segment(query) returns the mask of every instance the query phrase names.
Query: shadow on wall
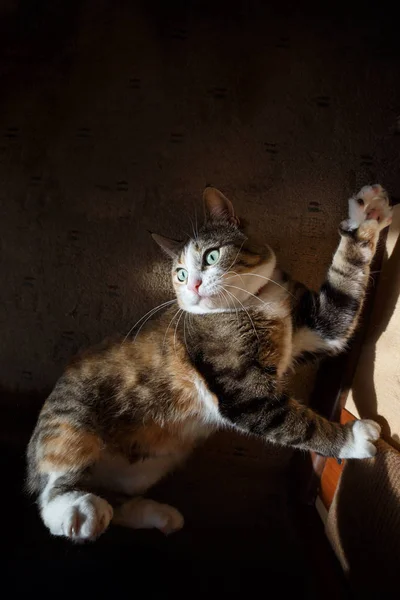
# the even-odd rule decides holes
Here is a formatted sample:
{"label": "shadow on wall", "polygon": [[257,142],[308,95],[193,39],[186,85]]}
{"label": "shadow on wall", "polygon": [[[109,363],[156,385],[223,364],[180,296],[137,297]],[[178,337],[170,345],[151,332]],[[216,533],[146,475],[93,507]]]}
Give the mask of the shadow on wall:
{"label": "shadow on wall", "polygon": [[[346,572],[355,597],[391,597],[398,586],[398,572],[400,552],[400,468],[399,439],[397,435],[391,436],[390,426],[384,417],[378,415],[379,404],[374,380],[375,364],[378,340],[388,327],[394,312],[400,292],[400,235],[389,258],[382,266],[379,290],[371,317],[372,324],[367,334],[361,357],[362,365],[354,381],[352,390],[354,402],[361,417],[373,417],[382,424],[384,437],[390,437],[390,445],[383,440],[378,441],[378,455],[372,460],[346,461],[335,497],[328,516],[327,532]],[[397,207],[391,233],[398,234],[400,223],[400,211]]]}
{"label": "shadow on wall", "polygon": [[[400,234],[389,258],[383,264],[378,284],[380,288],[374,306],[370,324],[364,344],[360,361],[361,367],[355,377],[352,388],[353,399],[361,418],[374,418],[382,425],[384,437],[393,439],[400,450],[400,440],[397,434],[392,436],[389,424],[386,419],[378,414],[378,401],[374,378],[375,373],[376,349],[377,342],[388,326],[395,310],[400,291]],[[393,235],[397,234],[400,226],[400,206],[395,211],[395,216],[391,231]]]}
{"label": "shadow on wall", "polygon": [[379,441],[377,455],[373,460],[347,461],[341,479],[339,487],[328,517],[327,530],[343,566],[348,575],[351,586],[356,598],[394,597],[394,590],[398,590],[398,574],[400,551],[400,454],[383,441]]}
{"label": "shadow on wall", "polygon": [[38,415],[44,401],[51,391],[50,389],[45,389],[38,391],[22,392],[9,390],[0,385],[0,447],[6,451],[6,454],[16,452],[18,456],[22,458],[36,423]]}

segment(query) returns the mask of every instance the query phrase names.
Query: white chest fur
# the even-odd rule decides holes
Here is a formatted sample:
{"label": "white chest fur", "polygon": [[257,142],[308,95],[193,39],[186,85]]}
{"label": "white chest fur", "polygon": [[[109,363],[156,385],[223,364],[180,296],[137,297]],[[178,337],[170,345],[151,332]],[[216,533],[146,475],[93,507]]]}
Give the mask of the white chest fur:
{"label": "white chest fur", "polygon": [[93,470],[92,479],[92,483],[96,484],[111,490],[131,495],[142,494],[186,458],[188,451],[142,459],[132,464],[122,456],[113,454],[105,451]]}

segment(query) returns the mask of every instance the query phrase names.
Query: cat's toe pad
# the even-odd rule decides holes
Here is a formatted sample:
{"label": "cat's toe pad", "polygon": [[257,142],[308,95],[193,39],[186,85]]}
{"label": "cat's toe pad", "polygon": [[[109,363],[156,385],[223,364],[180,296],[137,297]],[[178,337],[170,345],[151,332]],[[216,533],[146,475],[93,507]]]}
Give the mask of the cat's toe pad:
{"label": "cat's toe pad", "polygon": [[360,459],[374,457],[377,451],[374,443],[379,439],[381,431],[381,427],[375,422],[371,420],[359,420],[354,422],[351,432],[351,438],[342,449],[340,454],[340,458],[356,458]]}
{"label": "cat's toe pad", "polygon": [[353,197],[349,199],[349,220],[350,228],[357,229],[360,225],[366,221],[377,221],[379,230],[384,228],[390,224],[392,219],[392,209],[389,203],[388,195],[381,185],[378,184],[370,186],[365,186]]}

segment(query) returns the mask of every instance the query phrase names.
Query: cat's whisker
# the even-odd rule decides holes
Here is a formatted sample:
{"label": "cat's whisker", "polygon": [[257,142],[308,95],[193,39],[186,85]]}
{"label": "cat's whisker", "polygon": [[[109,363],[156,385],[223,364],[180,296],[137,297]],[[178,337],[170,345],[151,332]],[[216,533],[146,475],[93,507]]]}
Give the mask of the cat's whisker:
{"label": "cat's whisker", "polygon": [[[286,288],[274,280],[265,276],[253,273],[242,273],[241,276],[252,276],[261,278],[274,284],[281,288],[288,294],[294,298],[296,297]],[[229,279],[235,277],[233,276],[226,278]]]}
{"label": "cat's whisker", "polygon": [[240,246],[238,251],[234,259],[230,265],[229,266],[227,270],[228,272],[234,264],[235,264],[238,257],[246,240],[244,240]]}
{"label": "cat's whisker", "polygon": [[[134,343],[139,334],[141,330],[144,326],[158,311],[156,310],[154,310],[143,322],[140,326],[135,335],[132,341],[132,343]],[[161,308],[157,309],[160,310],[161,310]],[[172,304],[171,302],[170,304]]]}
{"label": "cat's whisker", "polygon": [[[225,290],[221,287],[220,293],[223,294],[223,297],[225,301],[227,301],[229,309],[231,305],[233,306],[233,310],[235,310],[236,314],[237,320],[239,323],[239,318],[238,309],[226,293],[226,290]],[[232,302],[232,304],[230,303]]]}
{"label": "cat's whisker", "polygon": [[235,304],[235,301],[234,303],[229,295],[228,297],[228,290],[226,290],[220,283],[219,287],[220,291],[224,294],[224,298],[228,303],[229,307],[232,306],[233,306],[233,310],[237,311],[238,310]]}
{"label": "cat's whisker", "polygon": [[174,334],[174,351],[176,355],[176,339],[177,329],[179,325],[179,323],[185,311],[182,308],[181,310],[181,314],[180,314],[175,327]]}
{"label": "cat's whisker", "polygon": [[189,312],[188,321],[190,329],[190,335],[193,336],[193,330],[195,330],[195,328],[192,321],[193,317],[194,316],[190,313]]}
{"label": "cat's whisker", "polygon": [[189,218],[191,225],[194,238],[193,236],[192,240],[195,241],[196,241],[198,236],[196,233],[196,231],[192,218],[189,217]]}
{"label": "cat's whisker", "polygon": [[185,311],[185,319],[184,323],[186,324],[185,326],[190,336],[192,336],[192,325],[190,320],[191,316],[191,313],[187,311]]}
{"label": "cat's whisker", "polygon": [[186,311],[187,323],[187,328],[188,332],[191,337],[193,336],[193,326],[191,321],[191,317],[192,317],[191,313],[187,312]]}
{"label": "cat's whisker", "polygon": [[[140,318],[133,326],[129,331],[125,337],[124,337],[123,341],[124,343],[131,333],[139,323],[149,315],[148,319],[149,318],[159,310],[160,310],[164,307],[177,301],[176,299],[172,299],[161,304],[156,307],[153,308]],[[143,323],[141,327],[145,324]],[[136,333],[135,340],[137,335]],[[148,320],[147,318],[145,322]]]}
{"label": "cat's whisker", "polygon": [[228,287],[236,289],[250,295],[255,298],[259,301],[264,305],[267,306],[271,304],[264,301],[260,298],[254,294],[244,289],[237,286],[233,286],[228,284],[224,284]]}
{"label": "cat's whisker", "polygon": [[183,231],[183,233],[187,236],[188,240],[189,240],[193,242],[195,241],[192,237],[187,231]]}
{"label": "cat's whisker", "polygon": [[236,300],[241,305],[243,309],[246,313],[251,323],[257,339],[259,339],[259,337],[253,321],[247,309],[246,308],[238,298],[231,292],[225,288],[223,289]]}
{"label": "cat's whisker", "polygon": [[185,310],[185,314],[183,324],[183,334],[185,346],[188,353],[189,353],[189,349],[187,344],[186,333],[186,321],[188,313]]}
{"label": "cat's whisker", "polygon": [[[231,273],[235,274],[231,277],[235,276],[239,277],[242,281],[243,285],[245,285],[244,281],[240,274],[234,271],[231,270],[224,273],[223,276],[224,277],[229,274]],[[229,277],[226,279],[230,279]]]}
{"label": "cat's whisker", "polygon": [[195,213],[195,223],[196,239],[197,239],[199,235],[198,222],[197,217],[197,213],[196,206],[194,211]]}
{"label": "cat's whisker", "polygon": [[166,339],[166,337],[168,333],[170,327],[174,320],[182,309],[180,308],[179,308],[176,313],[175,313],[170,321],[165,333],[162,346],[164,347]]}
{"label": "cat's whisker", "polygon": [[[222,304],[227,302],[226,298],[223,294],[221,289],[217,289],[216,292],[216,296],[217,294],[218,299],[221,303],[222,306]],[[228,307],[229,309],[229,306]]]}

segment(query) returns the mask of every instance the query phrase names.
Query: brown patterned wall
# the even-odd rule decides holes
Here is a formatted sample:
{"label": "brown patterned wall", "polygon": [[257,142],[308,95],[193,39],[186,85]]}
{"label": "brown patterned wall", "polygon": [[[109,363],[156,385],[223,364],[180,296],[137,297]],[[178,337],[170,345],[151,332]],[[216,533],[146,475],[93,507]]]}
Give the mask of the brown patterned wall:
{"label": "brown patterned wall", "polygon": [[386,40],[386,34],[372,23],[358,22],[356,34],[351,19],[328,20],[281,9],[279,3],[208,3],[117,2],[88,0],[80,2],[42,2],[42,14],[29,13],[31,3],[5,2],[1,12],[0,182],[1,272],[0,305],[0,381],[3,386],[25,390],[40,389],[53,383],[70,355],[79,348],[116,331],[127,331],[145,311],[170,296],[166,264],[148,237],[148,229],[176,235],[191,228],[190,217],[201,212],[200,196],[205,183],[213,183],[230,195],[255,229],[278,249],[284,266],[310,285],[319,285],[337,241],[336,227],[346,210],[346,195],[356,187],[377,177],[392,187],[396,185],[400,136],[394,135],[396,118],[399,113],[398,57]]}

